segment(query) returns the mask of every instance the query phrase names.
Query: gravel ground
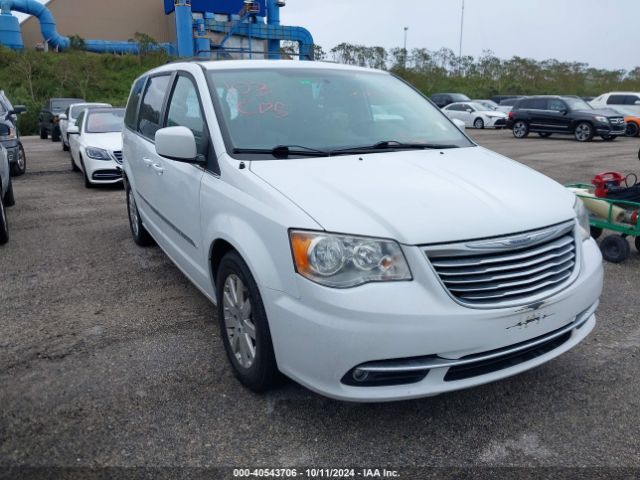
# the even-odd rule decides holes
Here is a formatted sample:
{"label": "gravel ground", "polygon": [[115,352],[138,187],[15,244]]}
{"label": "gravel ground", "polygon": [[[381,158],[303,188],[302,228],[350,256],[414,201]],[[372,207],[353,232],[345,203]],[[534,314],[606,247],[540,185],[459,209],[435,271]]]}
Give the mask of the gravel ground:
{"label": "gravel ground", "polygon": [[[158,248],[140,249],[131,241],[122,188],[85,189],[80,174],[71,172],[69,156],[56,144],[31,138],[25,140],[29,174],[14,180],[17,205],[8,211],[12,241],[0,251],[0,467],[20,466],[97,467],[327,466],[547,467],[640,467],[640,333],[638,288],[640,257],[636,250],[623,265],[606,264],[606,280],[596,330],[578,347],[548,364],[514,378],[473,389],[410,402],[366,405],[342,403],[323,398],[291,382],[266,395],[255,395],[242,388],[232,376],[225,357],[212,305],[200,294]],[[541,171],[561,182],[588,181],[601,170],[639,171],[637,138],[580,144],[568,138],[514,140],[509,132],[468,131],[481,144]]]}

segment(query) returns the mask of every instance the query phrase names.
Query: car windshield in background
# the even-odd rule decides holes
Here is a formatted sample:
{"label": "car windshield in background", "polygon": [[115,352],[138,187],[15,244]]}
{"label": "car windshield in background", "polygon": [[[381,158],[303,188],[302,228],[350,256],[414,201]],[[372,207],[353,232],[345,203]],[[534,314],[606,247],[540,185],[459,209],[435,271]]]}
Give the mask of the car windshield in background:
{"label": "car windshield in background", "polygon": [[57,101],[53,101],[51,105],[52,109],[52,112],[56,113],[57,112],[62,112],[66,110],[70,105],[76,102],[76,100],[67,101],[61,100]]}
{"label": "car windshield in background", "polygon": [[476,110],[481,111],[487,111],[492,109],[483,104],[474,102],[468,103],[470,102],[466,103]]}
{"label": "car windshield in background", "polygon": [[344,149],[372,147],[377,144],[402,148],[401,144],[411,144],[416,148],[429,145],[443,145],[455,147],[474,146],[442,113],[415,90],[393,76],[385,73],[296,68],[272,70],[246,69],[210,72],[223,119],[234,150],[271,150],[282,145],[297,151],[316,149],[316,154]]}
{"label": "car windshield in background", "polygon": [[119,110],[105,111],[98,111],[90,112],[87,119],[85,131],[88,133],[103,133],[120,132],[123,130],[124,120],[124,109],[117,109]]}
{"label": "car windshield in background", "polygon": [[108,105],[99,105],[80,104],[82,105],[77,105],[71,108],[70,111],[69,117],[75,121],[82,111],[89,109],[90,111],[91,109],[104,108],[108,106]]}
{"label": "car windshield in background", "polygon": [[571,110],[591,110],[592,108],[588,103],[581,99],[577,98],[567,97],[568,98],[564,98],[564,100],[568,105]]}
{"label": "car windshield in background", "polygon": [[453,101],[456,102],[464,102],[469,100],[470,99],[466,96],[462,94],[451,94],[450,96]]}

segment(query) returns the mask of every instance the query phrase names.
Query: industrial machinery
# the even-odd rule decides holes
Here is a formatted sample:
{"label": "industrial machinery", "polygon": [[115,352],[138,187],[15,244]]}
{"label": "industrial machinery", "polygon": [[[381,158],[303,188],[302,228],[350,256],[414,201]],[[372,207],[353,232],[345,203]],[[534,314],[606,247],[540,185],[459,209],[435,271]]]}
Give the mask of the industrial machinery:
{"label": "industrial machinery", "polygon": [[[164,0],[165,15],[175,15],[176,29],[176,43],[160,43],[158,47],[170,54],[185,57],[198,56],[216,58],[263,58],[276,59],[281,57],[281,41],[297,42],[300,59],[311,59],[313,55],[313,37],[305,28],[280,25],[280,8],[285,7],[285,0]],[[18,12],[38,17],[43,38],[47,47],[59,51],[67,49],[71,46],[71,39],[58,33],[54,16],[48,8],[37,0],[0,0],[0,45],[17,50],[24,48],[19,21],[11,12]],[[90,40],[85,40],[85,50],[98,53],[137,54],[141,46],[131,41]]]}

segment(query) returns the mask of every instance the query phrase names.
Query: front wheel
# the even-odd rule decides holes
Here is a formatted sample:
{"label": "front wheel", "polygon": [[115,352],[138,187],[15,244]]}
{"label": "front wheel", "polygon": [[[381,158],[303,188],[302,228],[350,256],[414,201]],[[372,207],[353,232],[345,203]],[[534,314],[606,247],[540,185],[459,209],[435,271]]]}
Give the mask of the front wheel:
{"label": "front wheel", "polygon": [[590,123],[584,122],[580,122],[576,127],[574,134],[576,140],[580,142],[588,142],[592,140],[594,136],[594,131],[593,127]]}
{"label": "front wheel", "polygon": [[276,384],[278,373],[269,326],[260,293],[256,283],[244,260],[234,250],[224,256],[220,264],[216,280],[217,300],[217,311],[221,334],[227,355],[232,366],[234,376],[251,391],[260,392],[270,389]]}
{"label": "front wheel", "polygon": [[474,127],[477,129],[484,129],[485,125],[485,124],[482,118],[476,118],[474,122]]}
{"label": "front wheel", "polygon": [[11,165],[11,176],[20,176],[25,174],[26,170],[26,165],[27,161],[25,151],[23,145],[19,143],[16,162]]}
{"label": "front wheel", "polygon": [[70,150],[70,146],[66,143],[65,142],[63,137],[62,139],[62,150],[66,152]]}
{"label": "front wheel", "polygon": [[55,127],[52,130],[51,137],[51,141],[54,142],[59,142],[61,138],[60,136],[60,132],[59,128]]}
{"label": "front wheel", "polygon": [[47,128],[41,127],[40,130],[40,139],[46,140],[48,137],[48,133],[46,129]]}
{"label": "front wheel", "polygon": [[631,137],[635,137],[639,135],[640,129],[638,125],[634,122],[628,122],[626,127],[625,134],[626,136]]}
{"label": "front wheel", "polygon": [[524,138],[528,136],[529,132],[529,127],[527,123],[523,121],[517,121],[513,126],[513,133],[514,137],[519,138]]}

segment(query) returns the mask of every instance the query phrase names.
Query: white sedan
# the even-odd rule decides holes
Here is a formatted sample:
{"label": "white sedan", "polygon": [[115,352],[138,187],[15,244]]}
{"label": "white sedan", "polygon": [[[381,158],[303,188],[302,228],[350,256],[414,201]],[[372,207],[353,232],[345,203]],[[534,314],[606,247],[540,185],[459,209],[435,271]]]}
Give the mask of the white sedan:
{"label": "white sedan", "polygon": [[463,121],[467,127],[473,127],[479,129],[491,127],[500,129],[506,127],[507,114],[496,110],[492,110],[481,104],[473,102],[456,102],[447,106],[442,110],[449,118]]}
{"label": "white sedan", "polygon": [[125,109],[113,108],[103,108],[101,109],[85,109],[78,117],[76,126],[69,127],[68,131],[73,171],[83,171],[85,185],[88,189],[97,184],[112,184],[122,182],[122,133]]}
{"label": "white sedan", "polygon": [[69,106],[65,112],[59,116],[59,125],[61,133],[61,140],[63,151],[69,151],[69,143],[68,128],[76,125],[76,121],[79,114],[86,109],[112,107],[112,104],[102,103],[77,103]]}

